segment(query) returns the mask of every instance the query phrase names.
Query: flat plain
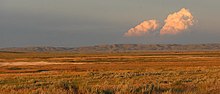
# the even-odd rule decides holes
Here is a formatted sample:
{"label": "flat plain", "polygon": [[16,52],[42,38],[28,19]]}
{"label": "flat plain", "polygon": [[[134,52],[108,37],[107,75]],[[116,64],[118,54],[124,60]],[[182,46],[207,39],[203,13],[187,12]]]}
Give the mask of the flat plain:
{"label": "flat plain", "polygon": [[167,51],[143,52],[99,53],[85,53],[51,52],[7,52],[2,51],[0,54],[0,93],[3,94],[218,94],[220,91],[220,51]]}

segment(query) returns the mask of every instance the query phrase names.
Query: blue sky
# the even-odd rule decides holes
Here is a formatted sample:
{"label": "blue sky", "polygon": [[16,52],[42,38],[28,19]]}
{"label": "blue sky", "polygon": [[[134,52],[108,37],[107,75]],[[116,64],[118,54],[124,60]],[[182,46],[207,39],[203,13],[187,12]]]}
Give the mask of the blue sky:
{"label": "blue sky", "polygon": [[[74,47],[91,45],[123,43],[138,43],[147,44],[170,43],[184,44],[195,43],[220,43],[220,33],[219,29],[220,17],[219,7],[220,1],[218,0],[145,0],[0,0],[0,47],[6,47],[37,46],[57,46]],[[138,37],[124,37],[123,34],[136,25],[145,20],[156,19],[160,21],[162,25],[165,18],[171,13],[179,11],[182,8],[188,8],[197,21],[195,25],[191,27],[184,33],[176,35],[168,36],[149,35]]]}

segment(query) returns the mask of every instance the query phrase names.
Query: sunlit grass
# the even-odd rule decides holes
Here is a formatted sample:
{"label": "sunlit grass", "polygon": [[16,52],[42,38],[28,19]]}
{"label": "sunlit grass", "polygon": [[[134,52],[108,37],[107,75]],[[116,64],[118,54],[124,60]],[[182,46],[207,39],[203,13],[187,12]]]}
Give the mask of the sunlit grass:
{"label": "sunlit grass", "polygon": [[[220,56],[220,52],[168,52],[146,52],[144,53],[115,53],[85,54],[61,53],[1,53],[0,59],[5,62],[18,62],[17,59],[23,60],[25,62],[36,62],[34,58],[39,57],[36,61],[59,62],[69,62],[69,64],[47,65],[33,65],[35,66],[26,65],[12,66],[14,65],[0,66],[0,90],[1,94],[48,94],[119,94],[187,94],[218,94],[220,91],[220,60],[218,56]],[[78,62],[93,63],[91,64],[80,64],[82,65],[71,64],[73,61],[77,63]]]}

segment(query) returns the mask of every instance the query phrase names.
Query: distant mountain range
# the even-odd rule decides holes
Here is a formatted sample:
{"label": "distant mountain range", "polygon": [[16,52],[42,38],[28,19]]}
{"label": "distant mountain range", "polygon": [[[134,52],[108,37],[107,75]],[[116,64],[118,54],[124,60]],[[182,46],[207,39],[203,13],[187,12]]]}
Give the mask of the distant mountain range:
{"label": "distant mountain range", "polygon": [[0,48],[0,51],[15,52],[80,52],[78,53],[83,52],[133,52],[150,51],[212,51],[219,50],[220,52],[220,44],[184,44],[114,44],[110,45],[101,45],[82,47],[69,48],[65,47],[18,47],[4,48]]}

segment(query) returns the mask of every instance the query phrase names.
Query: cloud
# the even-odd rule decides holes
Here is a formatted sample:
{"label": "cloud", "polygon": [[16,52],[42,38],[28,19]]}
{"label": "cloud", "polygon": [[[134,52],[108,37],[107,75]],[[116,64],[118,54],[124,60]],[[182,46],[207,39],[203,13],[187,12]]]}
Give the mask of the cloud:
{"label": "cloud", "polygon": [[142,36],[151,31],[154,33],[156,33],[155,31],[160,27],[159,33],[161,34],[159,35],[173,35],[186,31],[189,27],[194,25],[194,17],[187,8],[183,8],[179,11],[168,15],[168,16],[164,22],[166,23],[161,27],[159,26],[159,22],[156,20],[151,20],[145,21],[133,28],[132,28],[125,33],[124,36],[130,37],[133,36]]}
{"label": "cloud", "polygon": [[163,22],[165,22],[165,24],[160,31],[161,36],[162,35],[167,34],[172,34],[172,35],[182,32],[187,29],[191,26],[192,26],[194,22],[194,18],[193,16],[188,9],[182,8],[180,11],[172,14],[168,15],[167,19]]}
{"label": "cloud", "polygon": [[133,28],[132,28],[125,33],[124,36],[130,37],[133,36],[143,36],[144,34],[149,32],[150,31],[155,31],[159,26],[159,25],[156,20],[147,20],[149,21],[145,21],[141,23]]}

